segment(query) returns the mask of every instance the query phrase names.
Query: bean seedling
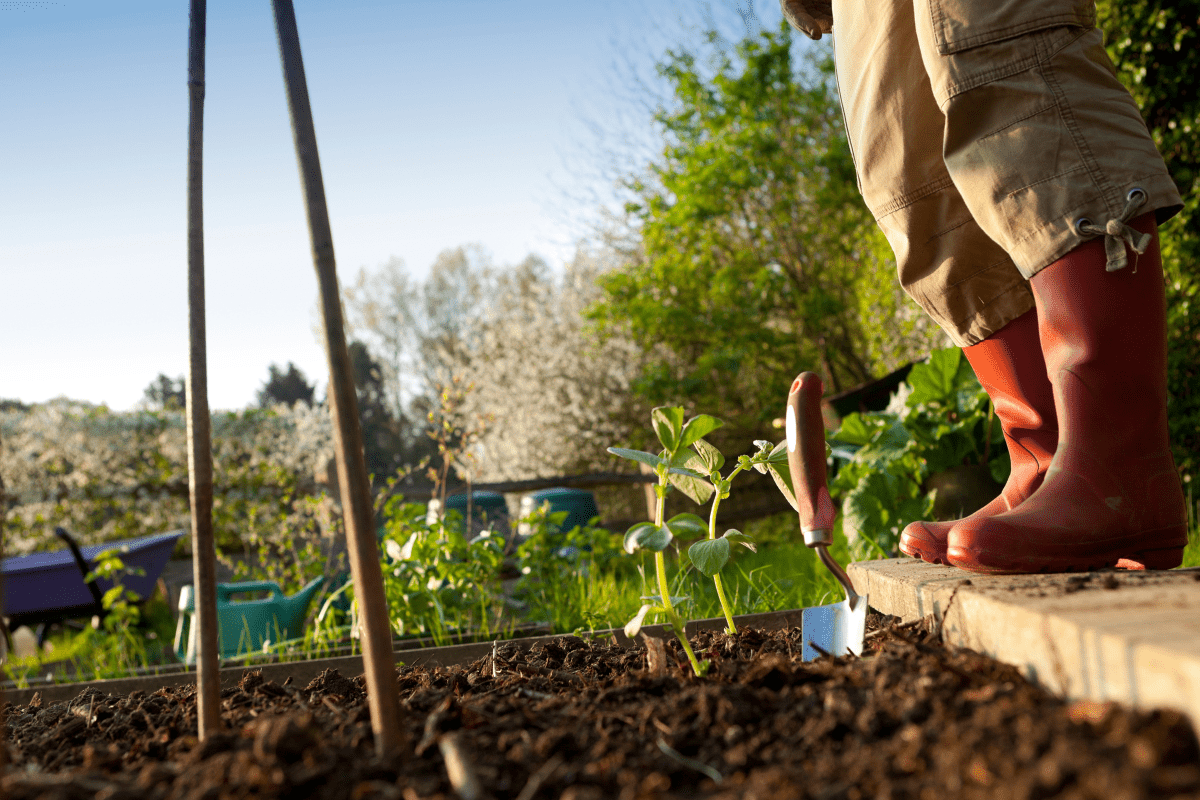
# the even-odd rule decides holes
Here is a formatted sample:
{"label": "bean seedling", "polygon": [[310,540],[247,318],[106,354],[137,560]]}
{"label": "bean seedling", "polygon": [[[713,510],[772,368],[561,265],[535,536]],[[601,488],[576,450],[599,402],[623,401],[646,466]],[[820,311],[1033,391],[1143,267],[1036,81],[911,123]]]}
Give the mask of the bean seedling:
{"label": "bean seedling", "polygon": [[[693,544],[688,551],[689,559],[703,575],[713,578],[730,633],[736,633],[733,611],[720,578],[720,571],[729,561],[734,542],[755,551],[752,536],[730,529],[720,538],[716,537],[716,521],[720,500],[728,498],[733,480],[739,473],[751,469],[770,475],[793,508],[798,508],[788,469],[786,441],[775,445],[763,440],[755,441],[757,450],[753,456],[740,455],[737,466],[723,479],[720,472],[726,461],[718,449],[703,438],[724,424],[710,415],[697,415],[685,423],[682,407],[659,407],[652,410],[652,423],[663,450],[657,455],[644,451],[610,447],[609,453],[650,466],[659,480],[654,487],[656,500],[654,521],[635,524],[624,536],[624,549],[631,554],[640,549],[653,550],[660,595],[642,606],[625,627],[626,636],[635,638],[648,614],[662,614],[679,640],[697,675],[703,674],[704,668],[696,658],[684,634],[684,621],[675,604],[688,598],[671,598],[668,587],[664,551],[674,539],[707,534],[707,538]],[[666,494],[674,487],[701,506],[715,495],[707,525],[696,514],[683,513],[663,521]]]}
{"label": "bean seedling", "polygon": [[654,488],[656,499],[654,520],[633,525],[624,536],[624,549],[631,554],[642,548],[654,552],[656,575],[660,593],[655,602],[644,604],[625,627],[626,636],[635,638],[648,614],[662,614],[679,641],[696,674],[701,676],[705,670],[696,657],[686,637],[683,618],[676,605],[682,598],[672,598],[669,593],[664,552],[674,539],[702,534],[706,529],[702,520],[694,514],[680,514],[664,522],[665,498],[672,488],[678,489],[698,504],[703,504],[713,495],[714,487],[694,467],[702,464],[700,456],[691,446],[722,425],[721,421],[707,415],[698,415],[684,423],[684,413],[682,407],[659,407],[652,410],[652,423],[663,450],[657,455],[643,451],[612,447],[607,450],[617,456],[652,466],[658,481]]}

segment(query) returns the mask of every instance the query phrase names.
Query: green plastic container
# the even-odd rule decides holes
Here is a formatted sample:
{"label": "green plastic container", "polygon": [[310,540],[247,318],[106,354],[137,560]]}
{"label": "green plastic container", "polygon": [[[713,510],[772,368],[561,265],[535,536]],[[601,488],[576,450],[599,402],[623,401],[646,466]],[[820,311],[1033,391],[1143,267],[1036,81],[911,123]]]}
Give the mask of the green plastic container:
{"label": "green plastic container", "polygon": [[[264,642],[276,643],[303,636],[303,625],[310,604],[323,583],[325,578],[316,578],[295,595],[287,597],[276,582],[256,581],[233,583],[220,583],[216,585],[220,656],[226,658],[253,652],[261,652]],[[182,587],[178,605],[179,615],[174,644],[176,655],[185,663],[195,663],[198,631],[196,625],[194,587],[189,585]],[[271,596],[265,599],[236,601],[235,596],[257,592],[270,592]]]}
{"label": "green plastic container", "polygon": [[[509,532],[509,516],[506,501],[501,493],[474,490],[471,494],[471,517],[469,528],[471,535],[475,535],[488,528],[507,536]],[[455,510],[466,520],[467,514],[468,497],[465,492],[446,497],[445,504],[446,511]]]}
{"label": "green plastic container", "polygon": [[560,533],[584,526],[599,513],[594,494],[585,490],[557,487],[533,492],[522,499],[522,516],[528,515],[545,503],[549,503],[551,513],[563,511],[568,512],[562,526],[552,527],[553,532]]}

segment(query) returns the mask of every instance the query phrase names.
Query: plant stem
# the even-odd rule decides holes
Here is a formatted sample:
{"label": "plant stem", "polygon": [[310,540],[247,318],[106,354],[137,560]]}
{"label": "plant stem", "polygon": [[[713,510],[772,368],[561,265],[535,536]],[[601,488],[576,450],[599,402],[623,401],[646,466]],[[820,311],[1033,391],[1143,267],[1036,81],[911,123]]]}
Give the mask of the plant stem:
{"label": "plant stem", "polygon": [[[713,575],[713,579],[721,606],[728,624],[727,633],[736,635],[737,631],[733,616],[732,608],[724,591],[719,572]],[[711,540],[716,539],[715,535],[717,512],[721,498],[721,494],[718,490],[714,497],[710,514],[708,537]]]}
{"label": "plant stem", "polygon": [[[670,596],[669,585],[666,579],[665,555],[661,550],[655,554],[655,564],[660,593],[665,614],[696,675],[701,676],[703,671],[687,639],[684,622],[681,616],[674,607]],[[655,525],[662,528],[664,513],[666,488],[668,483],[665,471],[660,474],[660,490],[657,494],[655,513]]]}

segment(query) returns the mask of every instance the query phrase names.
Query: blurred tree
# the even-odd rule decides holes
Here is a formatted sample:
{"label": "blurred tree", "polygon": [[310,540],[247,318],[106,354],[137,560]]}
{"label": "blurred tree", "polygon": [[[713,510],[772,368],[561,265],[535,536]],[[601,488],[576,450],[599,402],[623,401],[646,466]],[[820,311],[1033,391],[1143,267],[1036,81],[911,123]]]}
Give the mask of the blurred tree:
{"label": "blurred tree", "polygon": [[186,406],[186,384],[183,375],[173,380],[161,372],[156,379],[147,386],[144,392],[144,403],[153,409],[174,410],[184,410]]}
{"label": "blurred tree", "polygon": [[1200,80],[1200,0],[1098,0],[1099,23],[1106,33],[1108,53],[1116,65],[1120,79],[1132,92],[1185,202],[1185,210],[1162,227],[1162,252],[1167,277],[1170,413],[1171,434],[1178,464],[1186,482],[1200,469]]}
{"label": "blurred tree", "polygon": [[403,446],[397,421],[390,410],[385,391],[382,370],[364,343],[356,340],[349,343],[349,352],[355,381],[359,415],[363,436],[367,468],[377,484],[386,481],[401,465]]}
{"label": "blurred tree", "polygon": [[642,429],[649,410],[630,390],[640,370],[640,349],[627,336],[613,335],[601,342],[587,323],[583,312],[601,296],[596,277],[611,266],[612,253],[581,249],[559,275],[552,274],[542,260],[531,256],[515,266],[494,272],[487,312],[475,321],[472,334],[449,367],[463,389],[449,416],[460,429],[478,431],[478,450],[470,454],[479,480],[503,480],[612,469],[615,464],[604,448],[615,443],[628,443],[634,431]]}
{"label": "blurred tree", "polygon": [[790,380],[803,368],[823,373],[830,391],[849,388],[927,351],[938,334],[896,287],[894,262],[858,192],[834,82],[831,52],[814,46],[800,63],[794,58],[790,31],[784,23],[777,29],[752,32],[730,49],[711,31],[702,52],[670,50],[658,69],[672,89],[672,98],[654,115],[664,140],[663,149],[644,174],[629,176],[625,184],[633,198],[626,206],[627,264],[601,277],[607,298],[592,311],[606,331],[626,327],[648,356],[636,390],[653,403],[686,401],[699,410],[719,416],[751,438],[764,438],[769,421],[777,417]]}
{"label": "blurred tree", "polygon": [[262,409],[274,404],[285,404],[292,408],[298,401],[310,406],[314,403],[315,386],[308,383],[305,374],[289,361],[286,370],[273,363],[269,366],[269,374],[267,380],[257,393],[257,403]]}

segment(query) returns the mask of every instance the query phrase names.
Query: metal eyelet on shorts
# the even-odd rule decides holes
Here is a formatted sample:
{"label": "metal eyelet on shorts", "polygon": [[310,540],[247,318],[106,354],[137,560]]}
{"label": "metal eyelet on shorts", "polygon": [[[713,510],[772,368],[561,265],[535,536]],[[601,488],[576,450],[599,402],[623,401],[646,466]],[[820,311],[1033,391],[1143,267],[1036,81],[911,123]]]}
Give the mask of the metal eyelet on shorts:
{"label": "metal eyelet on shorts", "polygon": [[1074,226],[1077,234],[1086,235],[1083,229],[1086,227],[1091,228],[1092,224],[1091,220],[1085,217],[1081,217],[1074,221]]}
{"label": "metal eyelet on shorts", "polygon": [[1130,189],[1126,197],[1127,202],[1133,200],[1139,193],[1142,197],[1144,202],[1147,195],[1144,189],[1140,187],[1135,187]]}

